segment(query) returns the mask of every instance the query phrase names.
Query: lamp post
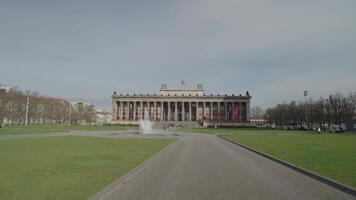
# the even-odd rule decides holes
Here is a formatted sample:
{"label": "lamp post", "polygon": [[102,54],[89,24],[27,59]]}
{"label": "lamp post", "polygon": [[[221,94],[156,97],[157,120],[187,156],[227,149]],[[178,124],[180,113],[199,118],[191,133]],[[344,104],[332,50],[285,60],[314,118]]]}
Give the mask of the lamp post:
{"label": "lamp post", "polygon": [[308,110],[307,101],[308,91],[306,90],[304,91],[305,103],[305,107],[306,111],[305,109],[305,115],[306,125],[308,125],[307,121],[308,119]]}
{"label": "lamp post", "polygon": [[72,109],[72,105],[70,102],[69,109],[69,116],[68,125],[71,126],[71,119]]}
{"label": "lamp post", "polygon": [[25,126],[29,125],[28,124],[28,117],[29,103],[29,96],[27,96],[26,101],[26,106],[25,121]]}

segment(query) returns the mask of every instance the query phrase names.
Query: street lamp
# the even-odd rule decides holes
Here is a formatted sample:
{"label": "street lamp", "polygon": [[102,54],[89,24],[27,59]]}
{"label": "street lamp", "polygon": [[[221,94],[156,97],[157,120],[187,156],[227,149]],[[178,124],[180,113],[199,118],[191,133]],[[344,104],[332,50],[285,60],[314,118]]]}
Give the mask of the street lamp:
{"label": "street lamp", "polygon": [[29,103],[29,96],[27,96],[26,101],[26,106],[25,121],[25,126],[29,125],[28,124],[28,117]]}
{"label": "street lamp", "polygon": [[69,109],[69,118],[68,125],[71,126],[71,119],[72,109],[72,105],[70,102]]}
{"label": "street lamp", "polygon": [[308,110],[307,101],[308,91],[306,90],[304,91],[305,103],[305,107],[306,111],[305,109],[305,116],[306,124],[307,126],[308,114]]}

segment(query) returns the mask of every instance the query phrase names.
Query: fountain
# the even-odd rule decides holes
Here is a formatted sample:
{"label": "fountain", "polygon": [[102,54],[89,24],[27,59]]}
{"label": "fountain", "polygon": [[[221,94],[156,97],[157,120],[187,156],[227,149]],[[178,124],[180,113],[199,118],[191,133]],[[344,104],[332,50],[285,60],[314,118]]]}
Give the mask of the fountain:
{"label": "fountain", "polygon": [[140,129],[139,133],[142,134],[152,134],[152,128],[153,122],[151,122],[149,118],[149,114],[147,110],[146,109],[144,116],[144,118],[140,120]]}

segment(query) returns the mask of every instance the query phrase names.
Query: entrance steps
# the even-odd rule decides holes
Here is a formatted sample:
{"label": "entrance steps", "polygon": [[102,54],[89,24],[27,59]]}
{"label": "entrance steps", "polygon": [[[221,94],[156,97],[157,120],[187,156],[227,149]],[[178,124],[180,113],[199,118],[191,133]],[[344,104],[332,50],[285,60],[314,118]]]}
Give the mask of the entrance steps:
{"label": "entrance steps", "polygon": [[203,127],[196,122],[179,121],[155,121],[153,125],[153,128],[162,128],[170,126],[179,127],[183,127],[196,128]]}

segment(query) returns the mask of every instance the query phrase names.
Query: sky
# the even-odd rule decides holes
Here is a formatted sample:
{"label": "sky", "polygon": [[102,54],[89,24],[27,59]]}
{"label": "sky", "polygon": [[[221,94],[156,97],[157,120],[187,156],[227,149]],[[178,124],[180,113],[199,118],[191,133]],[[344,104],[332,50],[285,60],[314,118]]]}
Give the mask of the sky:
{"label": "sky", "polygon": [[310,97],[318,98],[339,91],[345,94],[356,90],[356,1],[352,0],[219,0],[159,0],[98,1],[86,0],[55,1],[49,0],[0,0],[0,83],[25,89],[35,90],[44,95],[94,103],[98,107],[110,110],[113,91],[124,94],[143,93],[158,93],[162,83],[166,83],[168,87],[179,88],[182,79],[186,81],[185,88],[195,88],[198,83],[203,84],[206,94],[245,94],[248,90],[252,97],[252,106],[269,107],[281,102],[292,100],[303,100],[303,91],[308,89]]}

